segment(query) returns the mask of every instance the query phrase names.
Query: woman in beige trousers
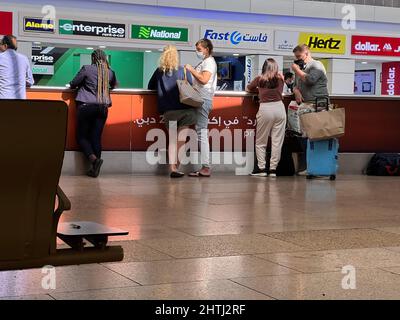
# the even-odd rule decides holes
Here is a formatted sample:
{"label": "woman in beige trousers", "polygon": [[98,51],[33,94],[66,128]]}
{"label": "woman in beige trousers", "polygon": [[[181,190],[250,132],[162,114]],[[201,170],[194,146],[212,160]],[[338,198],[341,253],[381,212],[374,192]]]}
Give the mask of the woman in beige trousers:
{"label": "woman in beige trousers", "polygon": [[[267,59],[263,65],[262,74],[254,79],[247,87],[247,91],[259,94],[260,104],[259,110],[256,117],[257,122],[256,135],[256,146],[257,166],[251,175],[256,176],[265,176],[276,177],[276,170],[281,157],[281,151],[285,135],[286,121],[287,121],[286,112],[282,99],[282,95],[284,83],[283,75],[279,73],[277,62],[273,59]],[[269,136],[271,139],[271,156],[269,168],[266,168],[266,151]]]}

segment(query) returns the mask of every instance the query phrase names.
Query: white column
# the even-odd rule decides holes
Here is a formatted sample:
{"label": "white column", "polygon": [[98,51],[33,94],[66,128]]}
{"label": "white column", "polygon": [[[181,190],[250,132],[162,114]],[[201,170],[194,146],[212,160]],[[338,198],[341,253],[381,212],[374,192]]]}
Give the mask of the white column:
{"label": "white column", "polygon": [[327,59],[328,61],[327,75],[328,79],[328,86],[330,95],[353,94],[354,92],[354,78],[355,64],[355,60],[345,59]]}
{"label": "white column", "polygon": [[[263,65],[266,59],[271,58],[272,58],[278,63],[279,69],[281,72],[283,69],[283,56],[265,55],[249,55],[251,56],[246,56],[246,71],[245,73],[246,83],[248,83],[257,76],[261,74]],[[252,79],[249,81],[250,77]]]}

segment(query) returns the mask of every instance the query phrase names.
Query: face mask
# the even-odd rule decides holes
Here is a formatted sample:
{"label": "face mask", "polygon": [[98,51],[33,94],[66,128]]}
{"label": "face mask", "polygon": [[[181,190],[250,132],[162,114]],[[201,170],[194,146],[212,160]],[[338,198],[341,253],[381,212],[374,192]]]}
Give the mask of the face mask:
{"label": "face mask", "polygon": [[300,59],[296,60],[293,62],[299,66],[301,70],[304,70],[305,66],[305,63],[303,59]]}
{"label": "face mask", "polygon": [[203,52],[197,51],[196,50],[196,54],[199,59],[203,60],[204,58],[205,57]]}

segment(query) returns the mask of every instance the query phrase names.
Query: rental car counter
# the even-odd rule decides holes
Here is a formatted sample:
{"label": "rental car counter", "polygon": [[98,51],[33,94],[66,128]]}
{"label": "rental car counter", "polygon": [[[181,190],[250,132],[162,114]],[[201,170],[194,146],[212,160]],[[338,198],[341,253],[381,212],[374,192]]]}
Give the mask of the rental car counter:
{"label": "rental car counter", "polygon": [[[400,152],[400,97],[343,96],[331,96],[331,102],[346,109],[346,135],[340,139],[340,153],[351,153]],[[166,129],[162,119],[157,111],[157,98],[155,92],[141,89],[115,89],[111,94],[113,104],[109,111],[109,115],[103,135],[103,151],[145,151],[155,141],[146,141],[146,135],[149,130],[155,128]],[[214,103],[209,122],[209,129],[226,130],[242,129],[243,147],[244,151],[246,135],[255,129],[255,117],[258,108],[258,104],[253,95],[243,92],[221,91],[216,93]],[[34,87],[28,90],[28,99],[64,100],[68,105],[69,111],[67,145],[67,150],[71,151],[78,150],[76,139],[76,123],[75,92],[69,89],[50,87]],[[291,102],[291,97],[285,97],[284,101],[286,106]]]}

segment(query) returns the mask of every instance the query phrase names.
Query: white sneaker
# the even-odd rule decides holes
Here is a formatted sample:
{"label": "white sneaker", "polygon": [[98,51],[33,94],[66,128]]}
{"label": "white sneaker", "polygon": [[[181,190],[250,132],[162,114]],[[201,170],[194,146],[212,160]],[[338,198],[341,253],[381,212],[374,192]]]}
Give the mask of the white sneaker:
{"label": "white sneaker", "polygon": [[276,170],[270,170],[269,175],[268,176],[272,178],[276,178],[277,177]]}
{"label": "white sneaker", "polygon": [[307,174],[307,170],[303,170],[305,171],[297,172],[298,177],[299,176],[307,176],[308,172]]}
{"label": "white sneaker", "polygon": [[263,169],[255,168],[253,172],[252,171],[251,176],[255,176],[264,177],[268,176],[268,175],[265,169]]}

